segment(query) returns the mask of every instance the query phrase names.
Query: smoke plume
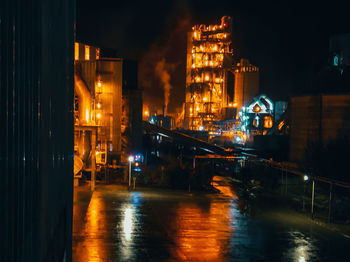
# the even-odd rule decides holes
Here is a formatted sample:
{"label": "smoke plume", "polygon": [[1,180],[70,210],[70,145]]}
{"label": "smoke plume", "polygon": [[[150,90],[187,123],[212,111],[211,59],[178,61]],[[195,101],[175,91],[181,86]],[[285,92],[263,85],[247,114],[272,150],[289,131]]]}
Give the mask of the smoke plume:
{"label": "smoke plume", "polygon": [[[186,0],[174,1],[174,13],[168,16],[162,32],[156,40],[146,48],[147,49],[140,58],[138,75],[139,85],[143,90],[143,99],[144,105],[150,106],[159,113],[165,104],[167,113],[174,113],[177,107],[182,107],[182,104],[185,99],[186,58],[187,38],[187,32],[191,31],[192,24],[191,20],[191,16],[187,7]],[[164,96],[159,94],[164,93]]]}
{"label": "smoke plume", "polygon": [[171,77],[166,68],[166,63],[164,57],[163,59],[158,62],[157,62],[155,70],[156,74],[160,79],[163,85],[164,93],[164,99],[165,111],[165,115],[167,112],[167,108],[169,103],[170,91],[172,88],[172,84],[171,86],[170,81]]}

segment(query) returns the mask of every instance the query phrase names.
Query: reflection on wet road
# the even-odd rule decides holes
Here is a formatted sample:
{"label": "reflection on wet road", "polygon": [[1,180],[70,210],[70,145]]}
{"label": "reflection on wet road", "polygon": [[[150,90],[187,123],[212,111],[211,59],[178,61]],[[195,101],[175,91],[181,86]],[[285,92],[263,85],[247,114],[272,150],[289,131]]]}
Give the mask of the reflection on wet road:
{"label": "reflection on wet road", "polygon": [[229,184],[219,177],[215,177],[213,184],[223,193],[219,194],[195,193],[191,194],[185,192],[154,189],[143,189],[139,192],[129,192],[121,186],[106,186],[98,188],[94,193],[89,205],[85,219],[79,227],[82,230],[73,232],[73,261],[205,261],[350,261],[345,257],[347,247],[350,247],[350,240],[325,230],[294,214],[283,211],[250,215],[242,213],[238,208],[239,199]]}

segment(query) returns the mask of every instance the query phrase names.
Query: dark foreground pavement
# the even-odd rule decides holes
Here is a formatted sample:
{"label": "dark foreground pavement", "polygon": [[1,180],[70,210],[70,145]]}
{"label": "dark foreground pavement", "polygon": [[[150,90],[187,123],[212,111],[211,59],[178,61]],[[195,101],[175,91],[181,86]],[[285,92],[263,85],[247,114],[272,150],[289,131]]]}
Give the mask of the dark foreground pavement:
{"label": "dark foreground pavement", "polygon": [[215,177],[214,185],[223,193],[219,194],[198,193],[159,189],[141,188],[129,193],[124,186],[98,186],[89,201],[90,195],[82,190],[76,192],[74,206],[73,253],[73,262],[87,261],[295,261],[299,262],[308,261],[350,261],[349,251],[350,247],[350,239],[319,226],[303,216],[287,209],[277,208],[273,209],[269,208],[266,212],[255,212],[242,201],[238,199],[233,188],[220,177]]}

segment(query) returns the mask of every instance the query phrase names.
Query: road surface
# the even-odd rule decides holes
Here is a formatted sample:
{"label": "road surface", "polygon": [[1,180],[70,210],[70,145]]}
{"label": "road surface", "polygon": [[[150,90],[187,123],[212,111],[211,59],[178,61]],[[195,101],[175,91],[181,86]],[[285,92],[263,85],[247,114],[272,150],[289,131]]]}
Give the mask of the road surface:
{"label": "road surface", "polygon": [[238,198],[234,188],[221,177],[215,177],[214,185],[222,194],[204,193],[190,193],[182,191],[143,188],[129,193],[125,187],[115,185],[103,186],[98,186],[90,201],[85,218],[74,224],[75,229],[73,235],[73,262],[101,261],[293,261],[297,262],[318,261],[349,261],[350,240],[336,233],[327,230],[311,222],[303,216],[286,209],[276,208],[269,209],[265,212],[255,212],[249,208]]}

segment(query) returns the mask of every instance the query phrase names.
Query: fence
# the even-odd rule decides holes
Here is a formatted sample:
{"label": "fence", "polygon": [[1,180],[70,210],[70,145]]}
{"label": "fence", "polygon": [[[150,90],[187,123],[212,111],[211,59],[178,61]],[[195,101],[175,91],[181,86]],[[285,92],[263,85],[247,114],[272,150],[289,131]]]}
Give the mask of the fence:
{"label": "fence", "polygon": [[321,220],[335,223],[350,224],[350,185],[342,181],[338,181],[323,177],[313,176],[312,173],[302,172],[297,166],[290,163],[276,162],[269,160],[265,160],[252,158],[248,158],[245,165],[254,170],[254,179],[263,180],[264,190],[277,194],[288,200],[298,209],[304,212],[309,213],[312,218],[316,218]]}

